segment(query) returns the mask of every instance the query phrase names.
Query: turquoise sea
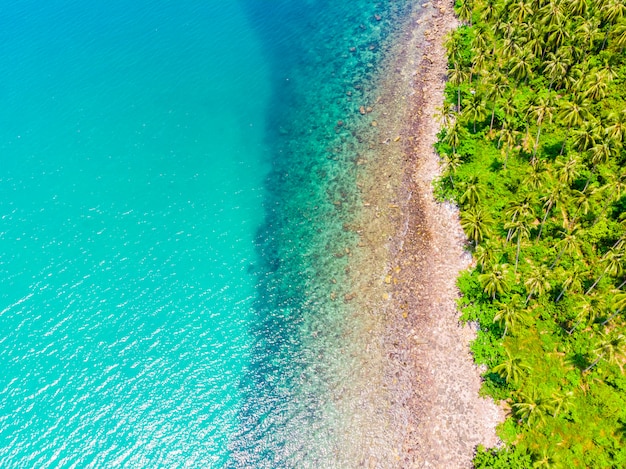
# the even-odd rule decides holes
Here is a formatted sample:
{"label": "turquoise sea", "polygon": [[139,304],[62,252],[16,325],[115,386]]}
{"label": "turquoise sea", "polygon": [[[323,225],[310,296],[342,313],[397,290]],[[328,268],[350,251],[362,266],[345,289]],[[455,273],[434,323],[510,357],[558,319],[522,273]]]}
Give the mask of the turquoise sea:
{"label": "turquoise sea", "polygon": [[340,295],[348,258],[339,254],[357,241],[346,227],[360,202],[354,183],[354,161],[358,152],[355,117],[371,91],[386,44],[410,7],[408,0],[394,2],[306,0],[196,0],[6,0],[0,14],[0,292],[0,468],[255,468],[326,467],[344,448],[333,446],[338,426],[325,393],[340,379],[324,362],[342,339],[332,326],[341,321],[342,305],[329,300],[331,286]]}

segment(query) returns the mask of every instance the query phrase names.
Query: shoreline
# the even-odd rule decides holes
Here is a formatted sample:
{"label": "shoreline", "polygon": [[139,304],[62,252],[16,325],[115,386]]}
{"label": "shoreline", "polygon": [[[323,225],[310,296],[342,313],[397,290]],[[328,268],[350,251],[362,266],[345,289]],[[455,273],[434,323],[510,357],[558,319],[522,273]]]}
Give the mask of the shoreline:
{"label": "shoreline", "polygon": [[[437,468],[471,468],[475,445],[495,446],[500,443],[494,429],[504,418],[502,410],[490,399],[479,397],[481,378],[469,349],[469,342],[475,338],[475,330],[460,325],[456,302],[459,294],[455,283],[460,271],[469,267],[472,258],[463,248],[465,239],[455,207],[434,201],[432,182],[439,175],[439,159],[433,148],[440,127],[433,115],[442,103],[447,65],[443,36],[457,25],[451,2],[444,0],[416,6],[389,54],[378,88],[379,93],[368,131],[369,149],[357,163],[367,165],[359,182],[364,202],[361,224],[359,251],[352,283],[360,295],[354,310],[360,309],[378,325],[366,348],[377,347],[370,357],[369,368],[383,371],[380,385],[385,394],[387,430],[384,440],[370,445],[362,459],[364,467]],[[370,391],[365,401],[371,403],[378,393]],[[371,363],[373,356],[378,356],[382,363]],[[387,454],[391,446],[395,455]]]}

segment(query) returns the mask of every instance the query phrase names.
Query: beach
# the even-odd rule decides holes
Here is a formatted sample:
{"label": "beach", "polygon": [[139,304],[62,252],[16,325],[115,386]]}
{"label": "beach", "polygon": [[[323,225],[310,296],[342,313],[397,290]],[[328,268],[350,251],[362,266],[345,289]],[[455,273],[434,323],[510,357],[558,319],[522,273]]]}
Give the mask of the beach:
{"label": "beach", "polygon": [[[479,397],[480,371],[473,361],[468,344],[476,335],[471,326],[460,324],[456,301],[459,295],[455,281],[460,271],[470,266],[472,257],[463,247],[466,242],[454,205],[435,202],[432,183],[439,173],[439,159],[433,148],[440,125],[435,117],[437,107],[442,105],[447,64],[443,44],[445,34],[457,25],[450,1],[428,2],[414,10],[401,36],[387,56],[386,73],[379,86],[374,111],[370,117],[367,150],[356,163],[366,167],[359,181],[364,203],[358,252],[352,265],[356,265],[352,281],[359,294],[356,309],[371,317],[371,330],[378,331],[367,345],[370,370],[383,370],[379,383],[374,376],[369,380],[380,392],[368,391],[369,398],[360,397],[362,401],[386,400],[388,433],[371,439],[368,456],[363,457],[364,467],[435,468],[470,468],[476,444],[493,447],[499,444],[494,428],[504,418],[501,410],[491,399]],[[383,446],[393,446],[392,455],[383,456]],[[373,356],[379,356],[380,362],[372,367]]]}

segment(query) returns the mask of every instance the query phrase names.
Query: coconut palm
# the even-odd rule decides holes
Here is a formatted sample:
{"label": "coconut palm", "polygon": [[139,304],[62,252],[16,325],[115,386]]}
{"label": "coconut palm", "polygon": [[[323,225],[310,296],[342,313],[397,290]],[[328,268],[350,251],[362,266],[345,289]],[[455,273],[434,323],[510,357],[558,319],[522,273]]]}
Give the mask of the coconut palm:
{"label": "coconut palm", "polygon": [[448,70],[448,79],[451,84],[457,88],[457,112],[461,112],[461,85],[466,82],[468,76],[467,72],[460,67],[458,63],[454,63],[453,67]]}
{"label": "coconut palm", "polygon": [[454,188],[454,183],[453,176],[455,176],[457,169],[461,166],[462,161],[459,155],[453,153],[452,155],[444,154],[442,156],[442,173],[448,175],[451,184]]}
{"label": "coconut palm", "polygon": [[566,8],[567,8],[568,12],[575,16],[585,17],[585,16],[589,9],[587,0],[571,0],[565,4]]}
{"label": "coconut palm", "polygon": [[559,302],[566,290],[579,291],[582,289],[582,283],[584,279],[584,275],[586,271],[581,265],[577,264],[572,269],[568,269],[565,273],[566,277],[563,281],[561,291],[554,302]]}
{"label": "coconut palm", "polygon": [[516,79],[521,80],[527,81],[532,74],[533,69],[532,64],[535,57],[530,53],[528,52],[522,55],[519,54],[513,55],[509,61],[509,65],[510,67],[509,71]]}
{"label": "coconut palm", "polygon": [[476,246],[485,238],[488,232],[488,225],[490,221],[490,218],[487,212],[482,209],[475,206],[473,206],[462,212],[460,218],[461,226],[462,226],[470,241],[474,242]]}
{"label": "coconut palm", "polygon": [[626,16],[626,6],[622,0],[610,0],[603,4],[601,8],[602,19],[611,23],[616,23],[622,19]]}
{"label": "coconut palm", "polygon": [[584,232],[585,231],[580,230],[579,225],[574,224],[565,234],[563,238],[555,245],[559,247],[559,251],[555,259],[551,265],[549,269],[553,269],[559,261],[561,257],[564,253],[572,254],[576,253],[580,254],[580,246],[581,238]]}
{"label": "coconut palm", "polygon": [[476,124],[477,120],[484,118],[486,109],[484,100],[480,94],[476,93],[472,93],[469,99],[464,100],[464,114],[469,120],[473,120],[473,132],[476,133]]}
{"label": "coconut palm", "polygon": [[498,140],[498,145],[501,144],[503,145],[504,155],[504,169],[506,169],[507,163],[509,157],[510,151],[517,143],[519,138],[519,132],[511,128],[507,125],[503,125],[502,129],[500,131],[500,136]]}
{"label": "coconut palm", "polygon": [[613,314],[600,324],[604,325],[603,326],[610,322],[613,318],[626,309],[626,293],[618,289],[615,292],[615,294],[612,299],[612,306]]}
{"label": "coconut palm", "polygon": [[493,370],[496,373],[508,383],[519,383],[524,373],[530,370],[530,367],[524,363],[520,357],[513,357],[507,349],[505,352],[507,357],[504,361],[494,367]]}
{"label": "coconut palm", "polygon": [[537,103],[529,108],[528,115],[536,120],[538,129],[537,132],[534,146],[532,159],[535,160],[539,143],[539,140],[542,128],[542,124],[545,119],[552,121],[554,108],[551,103],[551,100],[542,97],[538,99]]}
{"label": "coconut palm", "polygon": [[606,97],[608,90],[608,85],[611,80],[609,75],[600,71],[596,71],[588,76],[586,82],[586,88],[584,92],[584,96],[595,101],[601,100]]}
{"label": "coconut palm", "polygon": [[463,184],[464,191],[461,195],[459,199],[459,203],[472,207],[477,205],[484,194],[484,188],[479,179],[478,176],[472,176],[468,181]]}
{"label": "coconut palm", "polygon": [[609,363],[613,364],[618,362],[618,360],[626,355],[626,337],[622,334],[617,334],[609,335],[600,333],[600,340],[598,345],[594,351],[596,358],[583,372],[586,372],[590,370],[600,362],[600,360],[604,359]]}
{"label": "coconut palm", "polygon": [[456,151],[461,141],[464,137],[467,132],[465,128],[456,121],[454,121],[451,125],[446,128],[445,135],[443,141],[451,146],[454,155],[456,155]]}
{"label": "coconut palm", "polygon": [[477,265],[479,265],[481,273],[483,272],[485,266],[492,263],[496,261],[496,248],[491,243],[487,242],[486,244],[477,246],[473,253],[473,257]]}
{"label": "coconut palm", "polygon": [[563,193],[563,187],[559,184],[553,184],[547,194],[540,199],[544,202],[543,206],[545,209],[544,215],[541,222],[539,231],[536,239],[540,240],[545,223],[547,218],[550,213],[551,209],[562,199]]}
{"label": "coconut palm", "polygon": [[458,4],[457,12],[459,19],[471,26],[472,22],[472,12],[473,6],[471,0],[459,0],[457,4]]}
{"label": "coconut palm", "polygon": [[478,279],[485,292],[495,301],[496,295],[501,295],[509,291],[510,285],[507,278],[508,276],[508,264],[495,264],[488,269],[484,274],[479,275]]}
{"label": "coconut palm", "polygon": [[490,124],[490,131],[494,130],[493,129],[493,125],[495,116],[496,105],[499,99],[503,97],[508,89],[508,83],[506,79],[500,74],[496,74],[494,78],[489,83],[489,90],[487,96],[492,102],[492,110]]}
{"label": "coconut palm", "polygon": [[504,226],[505,229],[508,229],[511,234],[511,239],[516,238],[517,242],[515,265],[514,272],[517,273],[517,269],[519,260],[519,256],[521,248],[521,243],[523,238],[529,238],[530,234],[529,224],[530,218],[525,217],[506,223]]}
{"label": "coconut palm", "polygon": [[562,82],[562,78],[565,76],[570,65],[570,63],[563,58],[561,54],[557,54],[550,52],[547,56],[547,58],[544,62],[544,72],[550,80],[549,89],[552,89],[552,86],[555,82],[560,83]]}
{"label": "coconut palm", "polygon": [[609,113],[608,118],[610,125],[608,125],[606,129],[608,137],[612,139],[618,144],[622,144],[623,140],[626,133],[626,108],[620,111],[616,111]]}
{"label": "coconut palm", "polygon": [[622,259],[623,261],[623,253],[619,249],[614,247],[609,250],[602,258],[602,262],[605,266],[602,273],[586,292],[585,294],[588,295],[596,286],[602,279],[605,275],[616,276],[620,274],[623,270]]}
{"label": "coconut palm", "polygon": [[509,13],[509,17],[520,23],[524,22],[526,19],[534,14],[534,11],[532,7],[532,2],[523,0],[517,0],[508,6]]}
{"label": "coconut palm", "polygon": [[520,420],[531,426],[545,421],[548,416],[554,414],[555,406],[552,399],[544,397],[537,393],[536,389],[532,388],[529,392],[523,392],[519,393],[516,404],[515,402],[512,407]]}
{"label": "coconut palm", "polygon": [[574,135],[573,144],[578,151],[582,152],[591,148],[601,137],[601,130],[598,122],[590,120],[591,121],[585,121],[580,128],[574,131]]}
{"label": "coconut palm", "polygon": [[545,265],[541,265],[541,266],[533,268],[524,282],[529,292],[525,304],[528,304],[531,297],[535,294],[539,296],[551,290],[552,287],[549,281],[550,271]]}
{"label": "coconut palm", "polygon": [[442,127],[446,128],[450,126],[454,122],[455,114],[453,106],[449,101],[444,101],[441,107],[438,107],[435,117],[440,123]]}
{"label": "coconut palm", "polygon": [[518,323],[526,321],[527,317],[526,312],[521,304],[521,298],[518,294],[511,296],[510,300],[505,303],[497,303],[498,311],[494,316],[494,323],[504,324],[504,330],[502,336],[503,338],[509,329],[513,331]]}

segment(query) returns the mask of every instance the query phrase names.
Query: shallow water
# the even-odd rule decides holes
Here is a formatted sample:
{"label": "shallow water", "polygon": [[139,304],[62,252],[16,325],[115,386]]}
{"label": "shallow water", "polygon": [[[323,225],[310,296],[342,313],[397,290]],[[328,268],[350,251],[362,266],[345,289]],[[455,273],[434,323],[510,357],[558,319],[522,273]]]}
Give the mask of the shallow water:
{"label": "shallow water", "polygon": [[355,221],[361,203],[355,186],[359,106],[373,101],[372,85],[385,41],[408,6],[402,1],[393,3],[308,1],[238,2],[80,2],[33,0],[7,3],[0,21],[0,57],[5,65],[0,94],[0,338],[0,467],[318,467],[331,461],[346,461],[336,443],[344,414],[331,399],[346,377],[340,375],[345,316],[346,272],[357,238],[346,226]]}

